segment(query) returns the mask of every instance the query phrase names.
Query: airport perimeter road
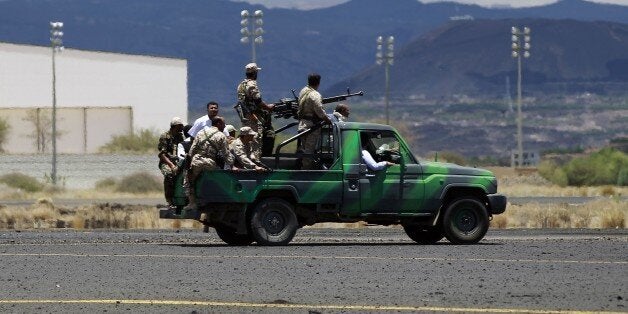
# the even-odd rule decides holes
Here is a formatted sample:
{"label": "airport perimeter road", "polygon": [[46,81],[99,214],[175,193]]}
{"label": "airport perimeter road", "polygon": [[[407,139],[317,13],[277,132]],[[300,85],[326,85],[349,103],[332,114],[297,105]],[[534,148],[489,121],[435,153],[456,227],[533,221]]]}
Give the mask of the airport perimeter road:
{"label": "airport perimeter road", "polygon": [[551,313],[595,311],[628,312],[628,230],[519,230],[491,231],[479,245],[449,245],[446,241],[430,246],[415,245],[406,238],[401,229],[387,228],[361,229],[304,229],[299,231],[293,243],[285,247],[229,247],[222,244],[212,232],[205,234],[196,231],[108,232],[43,231],[39,232],[0,231],[0,312],[143,312],[147,313],[264,312],[334,313],[395,312],[446,312]]}

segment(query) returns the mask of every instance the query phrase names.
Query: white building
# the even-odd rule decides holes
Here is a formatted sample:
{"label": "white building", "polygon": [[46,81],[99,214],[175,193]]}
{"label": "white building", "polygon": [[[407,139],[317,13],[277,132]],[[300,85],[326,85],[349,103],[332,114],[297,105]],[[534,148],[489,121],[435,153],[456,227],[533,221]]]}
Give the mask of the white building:
{"label": "white building", "polygon": [[[67,49],[56,55],[56,90],[58,114],[56,128],[62,132],[57,141],[59,153],[93,153],[114,135],[127,133],[141,128],[163,130],[168,129],[170,119],[176,115],[187,121],[187,60],[181,59]],[[38,149],[32,125],[27,118],[29,112],[48,113],[52,105],[52,53],[49,47],[0,43],[0,117],[9,121],[10,128],[8,142],[3,146],[7,153],[35,153]]]}

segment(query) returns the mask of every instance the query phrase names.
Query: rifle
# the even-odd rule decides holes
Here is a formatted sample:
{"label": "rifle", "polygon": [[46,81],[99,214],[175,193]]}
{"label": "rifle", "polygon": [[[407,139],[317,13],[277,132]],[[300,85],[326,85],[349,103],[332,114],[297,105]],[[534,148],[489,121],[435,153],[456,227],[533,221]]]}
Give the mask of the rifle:
{"label": "rifle", "polygon": [[[272,113],[275,118],[283,118],[287,119],[290,118],[299,119],[297,113],[299,104],[298,103],[298,98],[294,89],[292,91],[294,97],[293,99],[287,98],[280,99],[280,101],[273,104],[274,106]],[[346,94],[323,98],[321,103],[325,104],[347,100],[345,99],[356,96],[363,96],[363,91],[355,93],[351,93],[348,88]]]}
{"label": "rifle", "polygon": [[244,105],[242,101],[238,101],[238,103],[233,107],[236,111],[242,123],[244,123],[248,122],[248,117],[250,113],[246,105]]}

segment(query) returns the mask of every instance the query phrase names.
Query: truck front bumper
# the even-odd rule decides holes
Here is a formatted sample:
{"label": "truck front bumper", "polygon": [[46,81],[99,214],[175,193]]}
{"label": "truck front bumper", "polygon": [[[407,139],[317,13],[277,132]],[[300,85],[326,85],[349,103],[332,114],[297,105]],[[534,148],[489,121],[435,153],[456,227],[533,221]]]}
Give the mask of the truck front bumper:
{"label": "truck front bumper", "polygon": [[507,203],[507,199],[506,196],[499,194],[491,194],[487,195],[491,214],[495,215],[503,213],[505,211]]}
{"label": "truck front bumper", "polygon": [[193,219],[198,220],[200,217],[200,212],[197,210],[186,210],[180,209],[178,210],[173,208],[169,208],[167,209],[161,209],[159,212],[160,219]]}

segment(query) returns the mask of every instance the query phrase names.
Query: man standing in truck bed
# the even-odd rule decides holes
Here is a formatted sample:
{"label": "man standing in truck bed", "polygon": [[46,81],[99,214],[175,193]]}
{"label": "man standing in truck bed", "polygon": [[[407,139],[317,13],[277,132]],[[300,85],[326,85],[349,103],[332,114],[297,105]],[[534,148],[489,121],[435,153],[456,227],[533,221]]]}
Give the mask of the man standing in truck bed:
{"label": "man standing in truck bed", "polygon": [[[327,123],[331,123],[324,110],[322,102],[322,97],[318,90],[320,83],[321,77],[318,73],[313,73],[308,76],[308,85],[301,90],[298,99],[299,108],[297,113],[299,118],[298,132],[304,131],[323,121]],[[321,130],[319,129],[302,137],[300,149],[306,154],[314,154],[321,136]],[[307,170],[316,168],[312,157],[304,157],[302,160],[302,169]]]}
{"label": "man standing in truck bed", "polygon": [[246,108],[247,116],[243,117],[247,120],[242,122],[242,126],[247,126],[260,135],[257,139],[256,151],[258,151],[257,155],[261,155],[263,150],[267,155],[269,148],[271,152],[274,145],[274,131],[272,128],[272,124],[270,112],[273,108],[273,104],[267,104],[262,100],[261,93],[257,84],[257,79],[258,71],[261,70],[256,63],[250,63],[245,66],[245,72],[246,78],[238,85],[237,90],[238,101],[242,103]]}

